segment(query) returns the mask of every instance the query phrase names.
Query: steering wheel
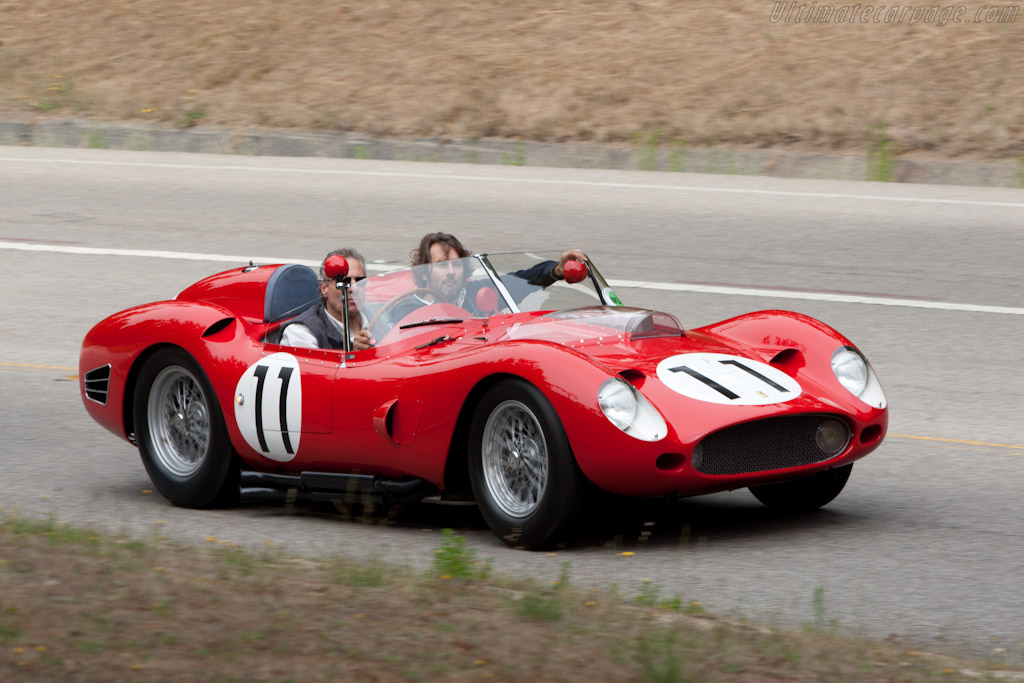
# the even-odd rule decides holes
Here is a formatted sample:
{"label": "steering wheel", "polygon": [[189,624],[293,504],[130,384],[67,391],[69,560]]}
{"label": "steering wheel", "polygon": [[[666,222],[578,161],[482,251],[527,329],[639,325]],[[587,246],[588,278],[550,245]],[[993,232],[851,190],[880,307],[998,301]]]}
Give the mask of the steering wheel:
{"label": "steering wheel", "polygon": [[386,311],[394,306],[398,302],[412,295],[421,293],[430,294],[437,299],[441,298],[435,290],[424,287],[417,287],[399,294],[393,297],[382,305],[368,323],[366,327],[372,331]]}

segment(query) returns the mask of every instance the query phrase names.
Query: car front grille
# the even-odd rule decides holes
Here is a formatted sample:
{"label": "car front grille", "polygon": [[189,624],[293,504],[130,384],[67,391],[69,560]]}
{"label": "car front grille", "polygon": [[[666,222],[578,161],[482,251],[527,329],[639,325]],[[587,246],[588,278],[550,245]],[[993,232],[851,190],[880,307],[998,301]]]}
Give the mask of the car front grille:
{"label": "car front grille", "polygon": [[[702,440],[694,450],[692,462],[697,471],[710,475],[724,475],[760,472],[801,466],[826,461],[845,451],[849,444],[850,430],[847,421],[836,416],[819,414],[769,418],[740,424],[711,434]],[[825,452],[819,446],[816,438],[819,426],[828,421],[839,422],[847,435],[842,447],[834,452]]]}
{"label": "car front grille", "polygon": [[108,396],[111,366],[108,364],[86,372],[84,378],[85,396],[91,400],[106,405]]}

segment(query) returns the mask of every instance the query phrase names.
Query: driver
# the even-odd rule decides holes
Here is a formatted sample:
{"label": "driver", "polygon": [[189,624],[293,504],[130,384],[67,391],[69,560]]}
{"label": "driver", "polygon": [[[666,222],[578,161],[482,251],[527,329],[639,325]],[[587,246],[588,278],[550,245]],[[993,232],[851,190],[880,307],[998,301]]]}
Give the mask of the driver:
{"label": "driver", "polygon": [[[354,282],[365,278],[365,261],[362,255],[354,249],[344,248],[332,251],[326,255],[319,269],[319,286],[322,305],[311,307],[284,326],[280,345],[308,348],[344,350],[344,307],[341,289],[336,286],[336,281],[326,277],[325,265],[328,258],[335,255],[345,257],[349,264],[348,278]],[[375,341],[369,330],[364,329],[365,321],[351,293],[348,302],[348,316],[353,350],[364,350],[374,346]]]}
{"label": "driver", "polygon": [[[477,315],[474,291],[468,291],[463,261],[459,260],[472,254],[456,237],[448,233],[437,232],[424,235],[417,249],[411,252],[412,266],[428,264],[428,281],[421,284],[435,291],[439,297],[438,301],[456,305]],[[559,261],[544,261],[524,270],[513,273],[517,278],[535,287],[545,287],[563,278],[563,267],[568,260],[587,261],[581,250],[570,250],[562,253]],[[400,320],[418,307],[437,301],[429,301],[418,294],[402,304],[393,319]],[[518,299],[516,291],[509,292]],[[507,287],[515,281],[506,281]]]}

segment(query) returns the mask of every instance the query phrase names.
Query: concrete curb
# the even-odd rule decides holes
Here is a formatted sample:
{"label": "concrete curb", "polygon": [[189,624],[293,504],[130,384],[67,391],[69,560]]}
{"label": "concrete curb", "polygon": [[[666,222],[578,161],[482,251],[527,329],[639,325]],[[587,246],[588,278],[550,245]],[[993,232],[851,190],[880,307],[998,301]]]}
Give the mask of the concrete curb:
{"label": "concrete curb", "polygon": [[[354,134],[282,129],[241,130],[200,127],[180,129],[144,124],[122,124],[75,120],[44,120],[36,122],[0,122],[0,145],[83,148],[297,157],[352,158],[528,166],[701,173],[818,179],[869,180],[868,162],[864,157],[756,149],[692,148],[677,144],[603,144],[569,143],[559,144],[490,139],[468,140],[435,138],[403,139],[373,138]],[[1024,158],[1017,161],[963,161],[894,158],[891,173],[893,182],[1024,188]]]}

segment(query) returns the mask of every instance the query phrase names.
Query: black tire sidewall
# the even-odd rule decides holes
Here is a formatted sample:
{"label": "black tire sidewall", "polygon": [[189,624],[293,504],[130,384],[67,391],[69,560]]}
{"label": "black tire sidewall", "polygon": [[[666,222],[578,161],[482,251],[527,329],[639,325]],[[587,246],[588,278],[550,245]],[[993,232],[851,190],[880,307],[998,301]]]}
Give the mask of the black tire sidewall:
{"label": "black tire sidewall", "polygon": [[[234,455],[227,432],[221,408],[211,384],[197,362],[186,352],[177,348],[165,348],[158,351],[144,363],[136,389],[133,409],[137,446],[143,463],[152,482],[159,492],[174,504],[183,507],[201,508],[223,503],[226,490],[232,486],[231,475]],[[186,370],[196,378],[206,400],[211,427],[210,442],[202,463],[196,472],[186,477],[180,477],[165,470],[152,450],[152,433],[148,420],[148,405],[154,381],[163,370],[176,366]]]}
{"label": "black tire sidewall", "polygon": [[[501,382],[490,389],[477,406],[470,432],[469,453],[469,473],[474,495],[482,515],[494,533],[511,546],[538,549],[549,547],[559,541],[572,526],[581,506],[584,481],[571,450],[564,428],[555,410],[539,389],[525,381],[509,379]],[[509,400],[518,401],[533,413],[541,427],[546,443],[548,455],[548,480],[540,503],[534,511],[525,517],[513,517],[501,510],[491,498],[484,478],[482,457],[484,428],[488,418],[498,405]]]}

